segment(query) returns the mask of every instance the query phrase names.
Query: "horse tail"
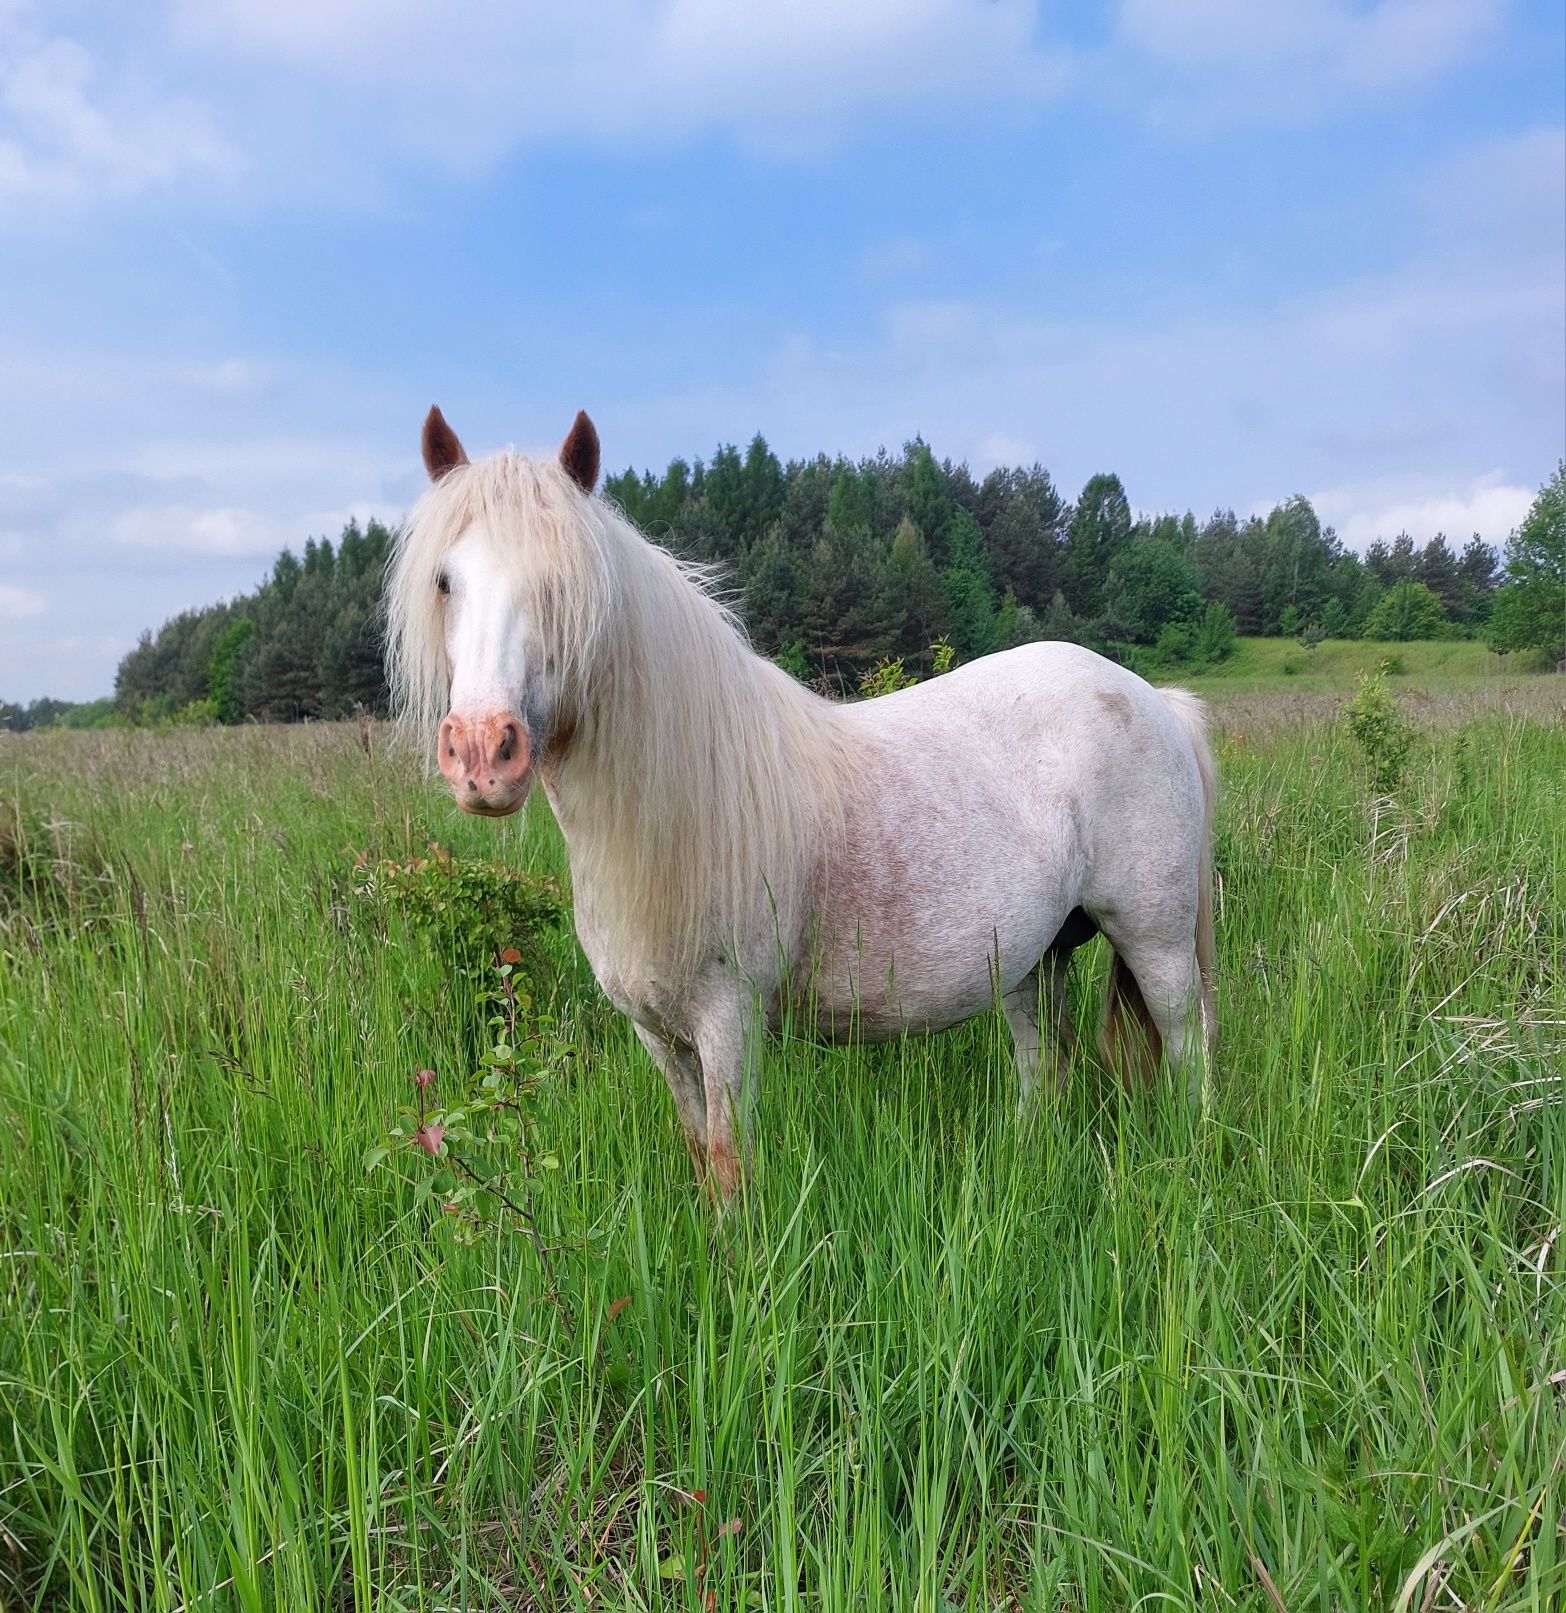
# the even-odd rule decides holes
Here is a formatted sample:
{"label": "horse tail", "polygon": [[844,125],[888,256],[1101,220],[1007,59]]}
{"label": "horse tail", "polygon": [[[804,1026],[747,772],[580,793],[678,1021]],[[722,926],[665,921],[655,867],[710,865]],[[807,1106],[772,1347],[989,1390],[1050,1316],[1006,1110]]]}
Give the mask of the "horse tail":
{"label": "horse tail", "polygon": [[1162,1037],[1133,973],[1117,953],[1112,952],[1110,970],[1098,1043],[1100,1055],[1107,1067],[1117,1073],[1126,1087],[1151,1084],[1162,1057]]}
{"label": "horse tail", "polygon": [[1210,1055],[1216,1045],[1218,1028],[1216,1009],[1216,966],[1213,909],[1214,866],[1213,861],[1214,826],[1218,796],[1218,771],[1208,732],[1206,707],[1199,698],[1182,689],[1172,688],[1159,690],[1175,715],[1193,751],[1201,783],[1203,814],[1198,880],[1198,900],[1195,939],[1196,958],[1202,989],[1203,1038]]}

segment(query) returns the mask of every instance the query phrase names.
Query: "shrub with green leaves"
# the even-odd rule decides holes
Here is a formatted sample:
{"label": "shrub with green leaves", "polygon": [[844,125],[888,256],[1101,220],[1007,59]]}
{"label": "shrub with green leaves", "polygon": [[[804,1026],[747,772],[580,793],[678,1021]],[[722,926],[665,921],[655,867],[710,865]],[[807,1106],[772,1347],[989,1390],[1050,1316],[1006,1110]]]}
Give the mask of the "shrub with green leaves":
{"label": "shrub with green leaves", "polygon": [[1395,792],[1402,782],[1414,738],[1414,729],[1403,716],[1399,704],[1386,685],[1387,662],[1383,662],[1379,670],[1359,678],[1356,693],[1346,710],[1346,726],[1366,757],[1376,788],[1386,795]]}
{"label": "shrub with green leaves", "polygon": [[[435,1069],[420,1069],[410,1077],[414,1096],[364,1158],[367,1172],[391,1164],[427,1167],[413,1172],[415,1210],[439,1206],[456,1241],[470,1245],[488,1237],[523,1236],[530,1244],[544,1280],[542,1296],[557,1307],[563,1304],[553,1251],[543,1239],[532,1201],[539,1174],[559,1170],[559,1155],[539,1140],[538,1114],[541,1086],[582,1055],[570,1040],[556,1032],[552,1017],[538,1010],[516,970],[523,960],[520,950],[510,946],[497,953],[492,978],[495,1011],[488,1017],[489,1038],[476,1072],[443,1103]],[[571,1316],[561,1309],[568,1333],[574,1333]]]}
{"label": "shrub with green leaves", "polygon": [[873,698],[915,685],[919,681],[917,677],[907,671],[902,657],[884,658],[873,667],[862,674],[859,683],[859,693],[866,698]]}
{"label": "shrub with green leaves", "polygon": [[1405,579],[1386,591],[1369,614],[1363,630],[1364,637],[1374,640],[1403,642],[1438,639],[1449,636],[1451,625],[1439,598],[1423,583]]}
{"label": "shrub with green leaves", "polygon": [[569,909],[564,891],[554,879],[527,872],[503,861],[458,858],[432,841],[426,855],[401,861],[354,856],[352,888],[363,909],[380,913],[396,912],[455,969],[466,974],[485,973],[504,950],[515,947],[536,973],[544,961],[540,943],[559,929]]}

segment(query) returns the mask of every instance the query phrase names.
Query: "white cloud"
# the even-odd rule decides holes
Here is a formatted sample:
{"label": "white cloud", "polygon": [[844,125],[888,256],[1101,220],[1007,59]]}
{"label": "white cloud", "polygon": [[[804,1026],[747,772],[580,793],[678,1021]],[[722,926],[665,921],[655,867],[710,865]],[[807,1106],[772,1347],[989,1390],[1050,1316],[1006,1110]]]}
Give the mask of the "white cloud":
{"label": "white cloud", "polygon": [[138,508],[122,512],[111,524],[113,541],[130,548],[163,549],[192,554],[263,557],[275,554],[282,545],[279,541],[279,522],[254,510],[235,507],[194,507],[179,504]]}
{"label": "white cloud", "polygon": [[1115,42],[1128,61],[1141,61],[1161,74],[1151,85],[1153,114],[1158,121],[1206,126],[1238,118],[1289,123],[1314,121],[1340,102],[1425,85],[1469,58],[1495,32],[1505,10],[1505,0],[1375,0],[1368,5],[1351,0],[1121,0]]}
{"label": "white cloud", "polygon": [[112,541],[126,548],[156,550],[200,556],[272,558],[286,547],[298,550],[309,536],[325,536],[334,539],[350,519],[396,520],[400,512],[381,504],[283,514],[236,506],[195,506],[175,503],[145,506],[124,511],[110,523]]}
{"label": "white cloud", "polygon": [[[596,6],[521,7],[508,0],[464,0],[438,7],[404,0],[182,0],[176,6],[178,36],[188,46],[231,59],[283,63],[296,74],[375,96],[379,134],[405,149],[455,165],[486,163],[517,142],[575,136],[614,146],[666,146],[715,129],[778,153],[813,153],[864,114],[911,110],[926,122],[967,107],[995,111],[1038,103],[1060,90],[1067,73],[1064,55],[1041,42],[1034,0],[857,0],[794,0],[790,5],[732,4],[725,0],[620,0]],[[388,92],[396,96],[394,116],[386,117]]]}
{"label": "white cloud", "polygon": [[165,98],[123,76],[108,82],[89,53],[74,40],[41,36],[30,28],[20,8],[0,12],[0,215],[29,216],[99,199],[122,199],[166,187],[189,176],[226,177],[239,165],[233,149],[218,135],[207,109],[185,97]]}
{"label": "white cloud", "polygon": [[858,270],[862,279],[872,283],[896,280],[914,276],[927,269],[933,261],[933,253],[928,243],[914,237],[898,237],[883,242],[863,252],[858,260]]}
{"label": "white cloud", "polygon": [[296,436],[257,431],[244,435],[191,436],[174,439],[152,438],[135,441],[104,457],[105,467],[157,482],[200,481],[211,486],[262,488],[340,486],[379,487],[416,469],[417,420],[407,433],[409,443],[400,457],[374,451],[363,443],[327,433]]}
{"label": "white cloud", "polygon": [[1322,490],[1311,495],[1312,502],[1323,522],[1334,526],[1348,547],[1361,552],[1378,537],[1389,541],[1405,531],[1420,542],[1443,532],[1457,549],[1476,532],[1498,548],[1523,519],[1536,496],[1537,489],[1508,483],[1504,471],[1494,470],[1464,483],[1429,476],[1418,486],[1395,482],[1377,482]]}
{"label": "white cloud", "polygon": [[0,585],[0,619],[15,620],[42,615],[47,607],[43,596],[34,590],[10,585]]}
{"label": "white cloud", "polygon": [[1499,243],[1507,258],[1560,259],[1566,236],[1566,127],[1541,127],[1473,143],[1437,165],[1420,180],[1415,191],[1423,211],[1423,221],[1445,252],[1467,256],[1494,254]]}
{"label": "white cloud", "polygon": [[976,462],[985,467],[1001,465],[1026,466],[1042,460],[1042,456],[1036,445],[1027,439],[1003,432],[996,432],[982,438],[976,443]]}

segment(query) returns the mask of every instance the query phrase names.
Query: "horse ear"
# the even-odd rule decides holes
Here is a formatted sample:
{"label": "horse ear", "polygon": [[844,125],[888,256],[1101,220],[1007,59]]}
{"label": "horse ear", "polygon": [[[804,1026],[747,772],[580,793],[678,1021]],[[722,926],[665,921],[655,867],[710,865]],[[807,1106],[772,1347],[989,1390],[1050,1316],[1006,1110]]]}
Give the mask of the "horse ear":
{"label": "horse ear", "polygon": [[590,494],[596,484],[600,467],[600,445],[597,431],[587,413],[579,410],[569,432],[560,449],[560,463],[567,473],[585,493]]}
{"label": "horse ear", "polygon": [[425,466],[432,481],[437,481],[452,468],[469,463],[467,455],[455,433],[449,425],[438,406],[432,406],[425,420],[422,435],[422,453]]}

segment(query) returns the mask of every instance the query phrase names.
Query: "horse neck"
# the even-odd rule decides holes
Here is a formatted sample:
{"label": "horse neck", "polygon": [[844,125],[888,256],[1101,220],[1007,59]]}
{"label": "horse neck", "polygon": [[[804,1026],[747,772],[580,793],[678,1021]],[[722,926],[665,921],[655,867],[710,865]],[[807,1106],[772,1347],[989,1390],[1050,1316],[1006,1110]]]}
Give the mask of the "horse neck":
{"label": "horse neck", "polygon": [[850,753],[839,712],[750,651],[712,600],[661,555],[651,555],[627,583],[646,591],[619,602],[605,636],[605,663],[596,668],[573,741],[544,779],[567,842],[579,904],[613,956],[644,961],[671,975],[696,966],[714,945],[725,946],[771,911],[790,925],[802,906],[824,831],[836,812]]}

